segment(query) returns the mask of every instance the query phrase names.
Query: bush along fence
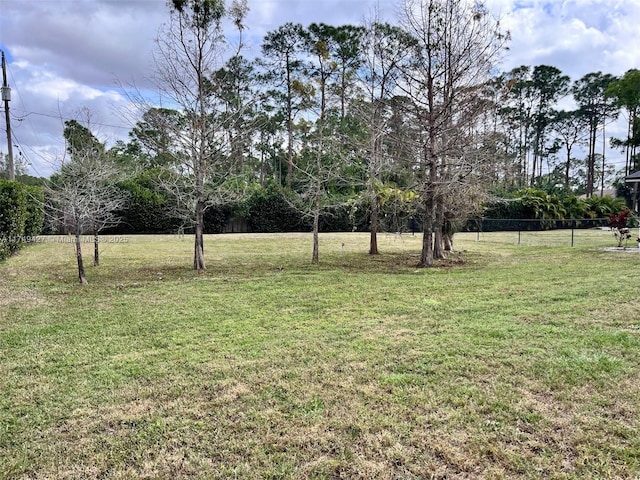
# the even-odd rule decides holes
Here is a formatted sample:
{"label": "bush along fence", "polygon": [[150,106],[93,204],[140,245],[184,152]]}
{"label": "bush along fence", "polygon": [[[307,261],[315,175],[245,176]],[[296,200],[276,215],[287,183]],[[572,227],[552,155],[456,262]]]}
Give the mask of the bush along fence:
{"label": "bush along fence", "polygon": [[19,250],[29,239],[41,234],[44,220],[44,195],[42,189],[38,187],[24,185],[15,181],[0,180],[0,261],[5,259]]}
{"label": "bush along fence", "polygon": [[[624,199],[608,197],[579,198],[573,195],[560,196],[529,188],[496,199],[484,206],[482,218],[469,221],[465,230],[495,231],[500,230],[529,231],[604,226],[609,215],[621,211],[625,206]],[[308,211],[296,200],[296,196],[277,184],[268,184],[264,187],[253,186],[246,197],[222,204],[212,206],[206,210],[204,222],[205,233],[261,233],[311,231],[312,223]],[[126,192],[129,200],[124,208],[117,213],[120,223],[102,233],[109,234],[127,234],[193,232],[188,218],[176,218],[176,213],[180,210],[171,196],[157,185],[158,172],[151,170],[121,182],[118,187]],[[370,208],[368,195],[362,194],[341,199],[334,198],[333,206],[323,209],[320,220],[320,231],[368,231],[370,223]],[[381,195],[378,214],[379,231],[392,232],[422,232],[422,227],[415,202],[386,193]],[[477,221],[484,222],[477,228]]]}

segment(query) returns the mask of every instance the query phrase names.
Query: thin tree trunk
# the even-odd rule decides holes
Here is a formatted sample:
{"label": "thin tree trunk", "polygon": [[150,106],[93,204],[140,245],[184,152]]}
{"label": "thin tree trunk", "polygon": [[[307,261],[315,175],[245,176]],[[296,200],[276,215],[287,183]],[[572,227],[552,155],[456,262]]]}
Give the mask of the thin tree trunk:
{"label": "thin tree trunk", "polygon": [[291,68],[288,57],[287,60],[286,68],[287,80],[287,174],[286,183],[287,189],[292,189],[293,165],[293,116],[292,99]]}
{"label": "thin tree trunk", "polygon": [[453,250],[453,233],[452,233],[446,232],[448,233],[444,233],[443,237],[444,243],[444,248],[445,252],[452,252]]}
{"label": "thin tree trunk", "polygon": [[518,149],[519,167],[518,178],[519,186],[523,186],[526,182],[522,180],[526,177],[526,169],[524,152],[523,141],[523,129],[522,122],[520,122],[518,141]]}
{"label": "thin tree trunk", "polygon": [[597,132],[597,125],[594,125],[592,120],[590,125],[589,142],[588,164],[587,167],[587,175],[586,196],[590,197],[593,195],[595,179],[595,152]]}
{"label": "thin tree trunk", "polygon": [[99,266],[99,237],[97,231],[94,231],[94,258],[93,265],[95,266]]}
{"label": "thin tree trunk", "polygon": [[314,212],[313,229],[313,243],[312,264],[319,264],[319,198],[316,198],[316,207]]}
{"label": "thin tree trunk", "polygon": [[86,279],[83,261],[82,255],[81,242],[81,238],[79,232],[75,236],[75,244],[77,261],[78,269],[78,276],[80,284],[85,285],[88,283]]}
{"label": "thin tree trunk", "polygon": [[[370,198],[371,204],[370,206],[371,210],[370,235],[370,242],[369,255],[377,255],[379,252],[377,242],[378,218],[378,196],[375,190],[375,174],[374,169],[377,164],[377,156],[375,152],[372,156],[372,160],[374,164],[373,168],[370,164],[369,181],[369,187],[371,190],[371,194]],[[375,139],[374,141],[374,151],[375,149]]]}
{"label": "thin tree trunk", "polygon": [[264,156],[265,158],[264,149],[264,135],[261,131],[261,138],[260,140],[262,145],[260,149],[260,162],[259,179],[261,188],[265,188],[265,165]]}
{"label": "thin tree trunk", "polygon": [[567,160],[565,168],[564,183],[564,187],[567,191],[569,190],[570,176],[571,154],[571,149],[568,145],[567,148]]}
{"label": "thin tree trunk", "polygon": [[[316,180],[315,191],[314,208],[313,231],[313,241],[312,264],[319,264],[319,221],[321,209],[321,203],[322,183],[320,178],[321,166],[321,160],[320,153],[317,153],[316,161],[317,163],[317,173],[318,177]],[[320,129],[321,137],[322,139],[322,121],[320,121]]]}
{"label": "thin tree trunk", "polygon": [[605,177],[606,160],[605,158],[606,148],[606,138],[605,127],[606,127],[604,119],[603,120],[602,145],[602,164],[601,187],[601,191],[600,195],[601,199],[604,195]]}
{"label": "thin tree trunk", "polygon": [[201,272],[206,270],[204,255],[203,230],[204,228],[204,206],[202,202],[198,200],[196,207],[196,217],[194,241],[194,260],[193,269]]}
{"label": "thin tree trunk", "polygon": [[431,52],[429,51],[427,66],[428,70],[427,79],[428,115],[427,123],[428,127],[428,143],[426,153],[427,168],[425,173],[428,175],[427,185],[425,191],[425,210],[423,228],[423,241],[420,261],[418,266],[423,267],[430,267],[434,264],[433,241],[434,214],[435,196],[434,187],[437,177],[437,163],[436,144],[438,136],[435,111],[435,92],[434,79],[431,68]]}
{"label": "thin tree trunk", "polygon": [[444,250],[444,245],[443,230],[444,220],[443,203],[438,195],[435,200],[436,202],[435,208],[434,235],[434,251],[433,253],[434,259],[442,259],[446,258]]}
{"label": "thin tree trunk", "polygon": [[538,143],[539,139],[540,138],[536,137],[536,145],[533,154],[533,160],[532,169],[531,173],[530,186],[534,186],[535,185],[536,175],[537,164],[538,158],[538,154],[536,150],[538,147]]}
{"label": "thin tree trunk", "polygon": [[625,147],[625,176],[632,174],[631,167],[631,159],[630,153],[631,147],[631,143],[633,131],[633,118],[630,114],[629,118],[627,136],[627,141]]}

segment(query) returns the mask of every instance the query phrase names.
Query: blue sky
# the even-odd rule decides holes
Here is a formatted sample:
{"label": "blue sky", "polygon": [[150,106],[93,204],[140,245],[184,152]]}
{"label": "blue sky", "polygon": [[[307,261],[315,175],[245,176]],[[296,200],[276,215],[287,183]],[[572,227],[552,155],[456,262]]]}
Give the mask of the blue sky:
{"label": "blue sky", "polygon": [[[0,0],[0,47],[7,53],[9,80],[12,91],[11,111],[14,142],[31,165],[31,174],[47,176],[57,168],[64,156],[62,137],[62,120],[72,118],[83,119],[83,111],[91,111],[91,128],[100,139],[110,145],[119,139],[125,139],[130,126],[120,113],[129,103],[118,84],[134,83],[143,89],[149,86],[148,78],[153,68],[152,52],[159,29],[168,16],[165,0]],[[524,64],[533,66],[541,64],[554,65],[575,79],[589,72],[599,71],[620,75],[630,68],[640,68],[640,0],[577,0],[557,1],[487,0],[486,5],[512,33],[510,50],[501,68],[505,70]],[[370,0],[248,0],[250,11],[247,19],[249,56],[259,54],[260,41],[264,34],[289,21],[302,23],[323,22],[333,24],[360,23],[378,6],[385,20],[393,22],[398,3]],[[611,125],[608,133],[623,135],[624,126]],[[6,137],[3,124],[0,142],[0,151],[6,153]]]}

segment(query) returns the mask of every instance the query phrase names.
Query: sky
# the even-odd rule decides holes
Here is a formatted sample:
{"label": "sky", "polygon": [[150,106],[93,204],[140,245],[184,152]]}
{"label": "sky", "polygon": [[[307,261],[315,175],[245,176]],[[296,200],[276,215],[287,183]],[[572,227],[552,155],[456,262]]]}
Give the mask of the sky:
{"label": "sky", "polygon": [[[124,86],[133,85],[143,90],[149,87],[154,66],[152,53],[159,30],[168,18],[167,0],[0,0],[0,49],[6,53],[7,78],[11,91],[10,112],[14,156],[27,164],[29,174],[46,177],[55,171],[64,159],[63,122],[69,119],[87,122],[95,135],[109,147],[120,139],[126,141],[132,123],[122,115],[129,103]],[[499,68],[504,71],[520,65],[553,65],[575,80],[587,73],[600,71],[618,76],[632,68],[640,68],[640,0],[485,0],[485,4],[511,34],[510,49]],[[249,12],[246,22],[248,36],[246,57],[259,56],[261,40],[265,34],[287,22],[301,23],[360,24],[377,8],[385,21],[395,22],[398,4],[388,0],[248,0]],[[607,126],[607,136],[625,136],[624,119]],[[0,152],[8,153],[3,108],[0,118]],[[612,150],[607,152],[607,158],[618,167],[623,165],[621,154]]]}

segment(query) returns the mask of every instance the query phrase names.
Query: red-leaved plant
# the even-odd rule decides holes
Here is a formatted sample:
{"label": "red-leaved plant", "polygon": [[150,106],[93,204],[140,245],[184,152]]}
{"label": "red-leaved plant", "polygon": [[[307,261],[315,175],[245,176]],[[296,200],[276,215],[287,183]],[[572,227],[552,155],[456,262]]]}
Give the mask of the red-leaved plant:
{"label": "red-leaved plant", "polygon": [[616,239],[618,243],[618,247],[622,247],[623,241],[626,245],[626,243],[632,236],[629,229],[627,226],[628,215],[629,216],[631,212],[628,208],[627,210],[622,211],[617,214],[611,214],[609,218],[611,228]]}

